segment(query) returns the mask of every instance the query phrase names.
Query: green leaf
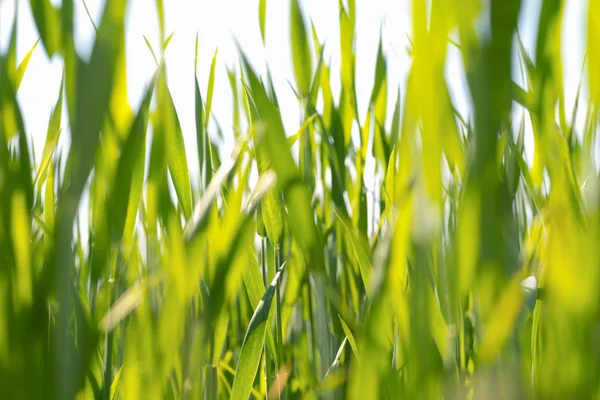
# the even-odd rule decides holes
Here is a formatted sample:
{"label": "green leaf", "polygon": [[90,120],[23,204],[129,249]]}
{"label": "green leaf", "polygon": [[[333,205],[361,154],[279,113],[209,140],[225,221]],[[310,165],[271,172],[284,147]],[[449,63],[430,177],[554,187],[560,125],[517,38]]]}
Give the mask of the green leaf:
{"label": "green leaf", "polygon": [[279,269],[255,310],[250,322],[244,338],[237,367],[231,394],[231,398],[235,400],[248,400],[258,368],[264,344],[267,326],[267,322],[271,305],[279,279],[284,269]]}
{"label": "green leaf", "polygon": [[[78,303],[73,304],[73,274],[75,270],[72,254],[73,226],[80,199],[93,166],[100,137],[100,131],[107,116],[121,47],[124,41],[125,2],[118,0],[107,0],[92,52],[90,63],[79,62],[76,79],[74,109],[75,115],[69,115],[72,129],[72,139],[66,167],[65,178],[62,186],[65,190],[59,198],[56,216],[56,242],[52,256],[51,274],[57,301],[61,308],[61,312],[57,316],[55,328],[54,353],[52,363],[55,375],[61,383],[57,388],[56,397],[65,398],[74,398],[83,385],[87,364],[92,358],[94,338],[87,337],[87,329],[78,330],[81,336],[76,345],[70,340],[69,329],[72,312],[78,312]],[[66,83],[73,77],[68,75],[76,70],[67,70]],[[67,6],[63,0],[63,9]]]}
{"label": "green leaf", "polygon": [[359,237],[352,227],[351,223],[336,210],[334,210],[337,219],[343,228],[344,237],[350,245],[353,252],[353,257],[349,257],[349,259],[356,259],[358,264],[363,283],[368,296],[370,296],[372,292],[370,280],[371,280],[371,275],[372,267],[367,250],[368,246],[361,243]]}
{"label": "green leaf", "polygon": [[144,34],[144,40],[147,47],[151,53],[152,56],[156,65],[158,66],[158,60],[154,51],[150,43]]}
{"label": "green leaf", "polygon": [[16,79],[15,86],[17,90],[18,90],[22,81],[23,77],[28,65],[32,55],[40,40],[41,39],[38,39],[26,55],[19,65],[16,72]]}
{"label": "green leaf", "polygon": [[317,113],[314,114],[310,116],[311,117],[306,118],[296,133],[291,136],[287,138],[288,144],[291,148],[295,143],[318,115]]}
{"label": "green leaf", "polygon": [[184,140],[178,116],[169,90],[166,81],[166,73],[164,63],[160,70],[158,81],[160,88],[159,94],[157,99],[160,118],[160,129],[163,129],[166,138],[167,156],[169,171],[181,206],[186,219],[190,218],[192,211],[192,205],[191,188]]}
{"label": "green leaf", "polygon": [[298,0],[291,0],[290,11],[290,23],[293,63],[297,86],[302,96],[307,97],[309,93],[312,73],[312,58],[303,14],[300,7]]}
{"label": "green leaf", "polygon": [[593,0],[589,0],[589,10],[587,11],[588,21],[587,27],[588,29],[587,47],[588,63],[588,70],[590,93],[592,100],[598,104],[600,101],[600,78],[596,72],[596,71],[600,70],[600,2]]}
{"label": "green leaf", "polygon": [[261,208],[263,220],[269,240],[275,248],[279,248],[283,234],[283,210],[278,190],[274,189],[267,194],[263,200]]}
{"label": "green leaf", "polygon": [[316,109],[317,102],[319,89],[322,76],[322,71],[324,67],[323,64],[323,56],[324,46],[319,53],[319,56],[316,69],[313,78],[308,99],[308,110]]}
{"label": "green leaf", "polygon": [[203,190],[209,182],[203,181],[205,168],[210,168],[206,166],[207,161],[205,157],[205,146],[207,146],[205,138],[206,136],[204,122],[204,109],[197,76],[195,76],[195,114],[196,134],[197,148],[199,165],[200,187]]}
{"label": "green leaf", "polygon": [[14,14],[13,18],[14,20],[11,31],[9,42],[8,50],[6,55],[7,73],[13,85],[15,85],[15,91],[17,90],[16,81],[16,73],[17,69],[16,60],[17,35],[18,25],[18,7],[15,7]]}
{"label": "green leaf", "polygon": [[141,188],[139,183],[136,188],[132,187],[136,167],[144,157],[145,153],[146,132],[148,121],[148,111],[154,88],[154,81],[153,79],[147,90],[137,115],[133,123],[130,131],[121,153],[114,180],[113,187],[110,193],[110,196],[106,203],[107,207],[107,212],[112,228],[112,235],[115,240],[120,241],[123,235],[126,222],[131,222],[135,218],[141,197]]}
{"label": "green leaf", "polygon": [[265,38],[266,30],[265,32],[266,16],[266,6],[267,0],[259,0],[259,21],[261,36],[264,45],[265,43]]}
{"label": "green leaf", "polygon": [[45,175],[50,159],[58,142],[61,131],[61,123],[64,85],[64,74],[60,86],[58,99],[52,111],[50,118],[44,147],[41,160],[33,183],[43,184],[41,178]]}
{"label": "green leaf", "polygon": [[144,295],[150,290],[164,281],[166,277],[164,271],[161,271],[149,276],[141,285],[133,286],[128,289],[113,303],[108,311],[98,323],[98,328],[101,332],[108,333],[110,332],[142,303],[144,299]]}
{"label": "green leaf", "polygon": [[[279,191],[278,189],[274,189],[266,194],[261,204],[262,219],[268,238],[275,248],[279,247],[283,234],[283,209]],[[255,152],[259,173],[261,174],[268,170],[268,162],[262,154],[263,152],[262,146],[259,142],[255,147]]]}
{"label": "green leaf", "polygon": [[208,124],[211,113],[211,109],[213,94],[215,77],[216,61],[217,61],[218,47],[214,53],[211,64],[208,84],[207,91],[206,108],[205,117],[205,127],[208,127]]}
{"label": "green leaf", "polygon": [[506,287],[498,301],[492,315],[489,316],[489,320],[481,340],[477,346],[477,356],[484,362],[489,362],[496,358],[511,334],[514,330],[514,325],[525,301],[525,294],[521,287],[522,276],[519,274],[513,278],[511,282]]}
{"label": "green leaf", "polygon": [[166,39],[163,44],[162,46],[162,50],[163,52],[166,51],[167,48],[175,32],[173,31]]}
{"label": "green leaf", "polygon": [[165,18],[163,0],[156,0],[157,15],[158,15],[159,28],[160,38],[163,43],[165,40]]}
{"label": "green leaf", "polygon": [[56,52],[60,51],[61,45],[61,27],[59,11],[53,6],[49,0],[30,0],[29,2],[36,25],[42,42],[49,58],[51,58]]}
{"label": "green leaf", "polygon": [[243,276],[245,287],[251,304],[254,309],[258,306],[260,300],[265,290],[265,286],[262,280],[258,264],[255,257],[255,253],[254,244],[249,244],[247,253],[248,261],[245,270],[244,268]]}
{"label": "green leaf", "polygon": [[[265,285],[263,282],[256,258],[254,246],[252,243],[248,245],[247,255],[248,261],[244,269],[243,276],[244,283],[252,308],[256,309],[265,291]],[[267,330],[267,336],[266,338],[267,346],[271,354],[276,354],[276,349],[274,337],[272,330]]]}
{"label": "green leaf", "polygon": [[383,51],[383,43],[382,34],[380,31],[380,36],[378,49],[376,63],[375,80],[370,101],[371,105],[377,108],[382,107],[377,105],[379,101],[384,103],[382,112],[376,111],[377,120],[382,124],[385,120],[385,102],[387,98],[386,88],[387,72],[386,60]]}
{"label": "green leaf", "polygon": [[82,189],[92,167],[102,124],[107,114],[109,102],[115,80],[115,74],[120,47],[123,43],[125,6],[120,2],[114,0],[107,3],[93,50],[90,64],[81,66],[78,78],[76,116],[71,116],[72,134],[72,143],[67,164],[68,173],[77,183],[77,189]]}
{"label": "green leaf", "polygon": [[281,116],[269,99],[263,84],[259,80],[244,54],[242,52],[242,60],[252,93],[252,98],[257,107],[260,117],[259,129],[256,133],[255,139],[263,149],[272,169],[276,172],[279,186],[284,194],[284,200],[288,210],[294,210],[287,217],[292,234],[300,241],[308,260],[310,267],[322,273],[324,267],[323,248],[320,244],[321,240],[314,221],[314,212],[311,206],[311,198],[306,186],[301,179],[300,173],[291,155],[283,127]]}
{"label": "green leaf", "polygon": [[344,333],[348,339],[349,342],[354,354],[357,359],[359,359],[359,356],[357,344],[353,334],[348,326],[341,316],[341,315],[338,314],[339,319]]}
{"label": "green leaf", "polygon": [[50,252],[52,247],[53,241],[53,235],[55,223],[55,217],[54,202],[55,198],[54,193],[54,168],[51,160],[48,165],[48,173],[44,195],[44,222],[51,235],[45,235],[44,240],[44,248],[46,252]]}
{"label": "green leaf", "polygon": [[354,39],[355,31],[354,22],[352,17],[354,5],[349,3],[349,14],[344,8],[341,0],[339,0],[340,14],[340,30],[341,72],[341,76],[342,84],[346,91],[352,91],[354,86],[355,57],[354,50]]}
{"label": "green leaf", "polygon": [[210,207],[215,200],[224,182],[229,179],[239,160],[240,152],[239,144],[234,151],[230,159],[223,162],[208,185],[201,198],[197,203],[191,216],[187,222],[184,231],[184,238],[186,242],[189,242],[205,227],[208,220]]}

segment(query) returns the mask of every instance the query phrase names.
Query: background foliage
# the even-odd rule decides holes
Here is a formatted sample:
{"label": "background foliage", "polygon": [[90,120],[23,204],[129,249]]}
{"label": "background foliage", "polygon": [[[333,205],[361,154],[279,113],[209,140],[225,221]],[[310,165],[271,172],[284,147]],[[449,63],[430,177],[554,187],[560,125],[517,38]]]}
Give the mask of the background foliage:
{"label": "background foliage", "polygon": [[[525,51],[516,28],[520,0],[412,0],[411,66],[404,93],[399,93],[391,115],[387,113],[387,82],[386,57],[380,44],[374,71],[375,80],[366,116],[358,113],[355,85],[355,1],[339,2],[341,94],[333,96],[322,44],[297,0],[290,0],[290,35],[295,81],[292,85],[302,111],[297,132],[285,132],[270,73],[260,77],[239,48],[239,64],[228,71],[231,87],[214,87],[216,51],[208,83],[195,81],[197,155],[186,152],[180,122],[168,87],[162,54],[171,37],[165,37],[162,0],[156,1],[164,47],[152,50],[157,66],[140,108],[132,111],[127,99],[124,48],[125,0],[107,0],[89,62],[76,54],[73,33],[73,0],[55,6],[48,0],[30,0],[43,51],[65,61],[63,80],[50,118],[42,158],[35,161],[16,96],[31,54],[16,62],[16,21],[7,51],[0,55],[0,391],[12,398],[336,398],[591,398],[600,394],[599,218],[596,140],[600,94],[600,1],[589,0],[586,67],[589,90],[584,130],[577,130],[565,115],[577,115],[580,91],[573,110],[565,110],[561,66],[561,22],[565,1],[543,0],[534,55]],[[471,119],[459,114],[453,106],[444,72],[448,46],[460,49],[473,107]],[[234,124],[221,133],[235,137],[236,145],[230,157],[222,157],[209,130],[212,98],[229,89],[233,94]],[[533,128],[534,158],[528,163],[524,153],[525,124]],[[58,138],[67,126],[72,142],[67,152],[55,151]],[[258,20],[264,41],[267,0],[258,0]],[[199,180],[191,180],[187,157],[199,158]],[[86,190],[92,199],[86,215],[77,215],[78,206]],[[525,77],[525,88],[514,83],[512,65],[518,65]],[[86,218],[89,241],[82,241],[81,218]],[[375,161],[373,177],[365,168],[368,158]],[[510,111],[515,101],[524,108],[519,116]],[[68,122],[61,119],[63,107],[68,110]]]}

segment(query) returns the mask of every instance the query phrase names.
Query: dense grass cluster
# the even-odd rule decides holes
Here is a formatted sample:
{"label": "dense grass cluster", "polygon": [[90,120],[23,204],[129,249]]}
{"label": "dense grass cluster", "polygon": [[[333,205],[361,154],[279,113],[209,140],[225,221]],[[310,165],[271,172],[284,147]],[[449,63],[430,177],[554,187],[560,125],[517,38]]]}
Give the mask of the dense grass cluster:
{"label": "dense grass cluster", "polygon": [[[366,116],[359,113],[355,85],[355,0],[339,3],[341,93],[334,95],[331,88],[332,71],[323,57],[322,44],[297,0],[290,0],[290,34],[296,93],[302,117],[297,132],[285,132],[271,75],[260,77],[239,48],[239,65],[228,71],[231,87],[214,87],[215,60],[207,83],[195,81],[197,155],[186,151],[177,112],[169,91],[162,54],[139,109],[129,107],[125,81],[124,19],[127,1],[107,0],[89,61],[83,61],[74,49],[73,0],[55,6],[48,0],[30,1],[44,52],[64,60],[64,77],[50,119],[42,157],[35,161],[16,95],[31,55],[16,63],[16,21],[6,53],[0,55],[0,393],[7,398],[58,398],[148,399],[159,398],[390,398],[592,398],[600,394],[600,231],[598,171],[595,154],[600,94],[600,1],[589,0],[586,91],[578,92],[574,110],[565,109],[561,61],[562,0],[543,0],[534,55],[525,52],[516,28],[521,6],[520,0],[412,0],[411,69],[390,115],[387,92],[399,90],[388,85],[386,56],[380,46],[374,68],[375,79]],[[459,48],[473,106],[470,117],[459,114],[453,104],[444,72],[449,45]],[[209,124],[212,98],[229,89],[233,95],[233,124],[222,130],[237,143],[231,156],[218,151]],[[589,93],[583,131],[573,127],[581,93]],[[525,157],[525,125],[533,131],[534,160]],[[264,40],[267,0],[258,0],[258,20]],[[70,133],[71,145],[64,153],[55,149],[62,131]],[[78,215],[78,207],[85,192],[91,196],[88,215]],[[199,160],[198,180],[190,181],[189,157]],[[526,84],[517,85],[511,71],[518,63]],[[365,173],[367,160],[374,162],[375,176]],[[157,3],[165,43],[162,4]],[[61,120],[63,107],[68,111],[69,123]],[[510,112],[516,103],[522,113]]]}

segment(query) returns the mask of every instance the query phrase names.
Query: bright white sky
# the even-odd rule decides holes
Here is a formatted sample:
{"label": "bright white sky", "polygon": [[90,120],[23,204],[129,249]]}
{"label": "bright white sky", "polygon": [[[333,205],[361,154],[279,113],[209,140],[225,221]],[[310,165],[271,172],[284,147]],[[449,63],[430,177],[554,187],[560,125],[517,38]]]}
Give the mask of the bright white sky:
{"label": "bright white sky", "polygon": [[[215,49],[219,48],[212,110],[228,138],[221,148],[227,155],[232,145],[231,121],[232,99],[225,66],[235,66],[237,61],[234,37],[239,42],[257,69],[264,73],[265,60],[270,67],[280,102],[287,135],[292,134],[298,128],[299,118],[297,102],[287,82],[294,82],[289,41],[289,0],[267,0],[266,48],[262,45],[258,23],[258,0],[164,0],[166,16],[166,34],[176,32],[166,52],[168,81],[184,133],[191,173],[197,175],[196,143],[195,139],[193,71],[195,38],[199,33],[199,48],[198,73],[201,91],[205,94],[211,60]],[[374,71],[380,28],[383,33],[384,49],[388,59],[389,108],[393,108],[398,84],[404,94],[405,80],[410,64],[406,49],[411,31],[410,0],[356,0],[357,8],[356,63],[357,94],[361,115],[365,114],[374,78]],[[40,45],[34,53],[18,94],[28,133],[32,139],[37,160],[41,155],[51,109],[57,98],[63,66],[58,57],[48,60]],[[144,42],[144,34],[156,50],[160,49],[157,17],[154,0],[129,0],[126,33],[126,57],[130,101],[134,110],[139,106],[143,90],[155,69],[154,61]],[[569,117],[579,79],[585,49],[587,0],[567,0],[563,32],[563,67],[567,112]],[[313,21],[320,39],[326,41],[325,59],[331,63],[334,93],[339,92],[339,33],[337,0],[300,0],[307,14]],[[28,0],[0,0],[0,49],[6,49],[14,17],[14,6],[19,4],[17,58],[18,62],[24,57],[38,37]],[[465,115],[469,115],[469,103],[458,50],[449,45],[447,76],[456,107]],[[519,26],[526,48],[533,55],[540,10],[541,0],[524,0]],[[94,31],[81,0],[75,0],[75,28],[76,46],[79,54],[89,57]],[[104,0],[87,0],[87,5],[96,24],[100,21]],[[582,102],[580,109],[579,126],[587,103]],[[70,140],[64,133],[61,138],[62,147]],[[531,161],[531,143],[529,139],[528,152]],[[585,88],[582,99],[588,96]],[[55,5],[61,0],[51,0]]]}

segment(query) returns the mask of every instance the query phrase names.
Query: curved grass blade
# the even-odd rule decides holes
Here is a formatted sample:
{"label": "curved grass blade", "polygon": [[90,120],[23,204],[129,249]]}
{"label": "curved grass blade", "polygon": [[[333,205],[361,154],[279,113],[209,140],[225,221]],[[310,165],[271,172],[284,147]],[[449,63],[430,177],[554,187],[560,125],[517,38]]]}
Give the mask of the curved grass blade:
{"label": "curved grass blade", "polygon": [[[268,192],[265,196],[261,204],[262,219],[269,239],[275,248],[279,248],[283,233],[283,210],[279,190],[275,189]],[[268,164],[263,155],[262,154],[262,150],[259,144],[256,148],[256,158],[259,171],[261,174],[266,171]]]}
{"label": "curved grass blade", "polygon": [[34,182],[40,185],[42,183],[41,179],[45,174],[51,157],[59,139],[61,131],[61,123],[64,83],[64,74],[60,86],[59,97],[53,109],[49,122],[45,145],[42,154],[42,158],[35,177]]}
{"label": "curved grass blade", "polygon": [[335,215],[342,226],[345,234],[345,237],[350,245],[354,253],[354,257],[350,257],[350,259],[356,258],[363,282],[365,288],[368,296],[371,296],[372,292],[371,283],[370,285],[372,267],[368,254],[361,242],[359,237],[353,229],[351,223],[336,210],[334,210]]}
{"label": "curved grass blade", "polygon": [[146,45],[149,50],[150,51],[155,63],[157,66],[159,65],[158,60],[154,51],[150,43],[146,37],[145,34],[143,37]]}
{"label": "curved grass blade", "polygon": [[[248,247],[248,261],[243,273],[244,284],[252,307],[255,310],[258,305],[265,290],[265,285],[263,282],[255,256],[254,244],[250,244]],[[276,354],[276,349],[274,337],[272,330],[267,330],[267,335],[266,340],[267,346],[271,354]]]}
{"label": "curved grass blade", "polygon": [[292,147],[300,137],[302,134],[309,126],[317,116],[319,114],[315,113],[306,119],[298,130],[295,134],[287,138],[288,143],[290,147]]}
{"label": "curved grass blade", "polygon": [[239,160],[240,150],[241,145],[238,144],[230,159],[223,162],[208,185],[201,199],[197,203],[191,216],[187,222],[184,231],[184,238],[186,242],[190,242],[195,236],[205,225],[208,219],[210,206],[218,194],[224,182],[228,180]]}
{"label": "curved grass blade", "polygon": [[163,53],[167,48],[169,44],[172,39],[175,32],[173,31],[166,39],[163,43],[162,48]]}
{"label": "curved grass blade", "polygon": [[138,164],[143,166],[145,151],[146,133],[148,121],[148,111],[154,88],[154,78],[146,91],[142,104],[133,123],[120,157],[114,182],[110,197],[107,201],[107,211],[112,227],[112,235],[115,240],[120,241],[123,237],[125,226],[135,218],[141,197],[141,186],[132,187]]}
{"label": "curved grass blade", "polygon": [[18,90],[22,81],[23,77],[28,65],[32,55],[37,46],[40,41],[40,39],[38,39],[26,55],[17,68],[16,72],[15,81],[15,86],[16,90]]}
{"label": "curved grass blade", "polygon": [[359,355],[358,348],[355,338],[350,329],[346,323],[341,316],[342,315],[338,315],[342,328],[356,358],[359,359]]}
{"label": "curved grass blade", "polygon": [[218,47],[214,53],[211,64],[208,84],[207,91],[206,105],[205,120],[205,128],[209,127],[208,126],[209,120],[211,113],[211,109],[214,87],[215,73],[218,50]]}
{"label": "curved grass blade", "polygon": [[61,43],[61,28],[59,11],[53,6],[49,0],[31,0],[29,1],[34,19],[42,42],[48,56],[50,59],[56,52],[60,51]]}
{"label": "curved grass blade", "polygon": [[235,400],[245,400],[249,397],[258,368],[265,339],[268,317],[276,287],[284,269],[280,269],[275,276],[259,303],[251,319],[243,342],[232,389],[231,398]]}
{"label": "curved grass blade", "polygon": [[166,78],[166,70],[164,64],[161,64],[157,85],[158,89],[157,99],[159,116],[160,127],[165,135],[167,160],[169,170],[178,199],[186,219],[190,218],[192,211],[192,197],[188,166],[182,130],[172,97],[167,85]]}
{"label": "curved grass blade", "polygon": [[307,257],[310,267],[319,272],[324,272],[324,259],[323,248],[320,243],[321,239],[314,221],[314,211],[311,205],[311,198],[307,188],[302,181],[299,170],[293,159],[288,146],[280,114],[269,99],[264,86],[260,81],[243,52],[240,51],[244,67],[254,101],[257,107],[264,130],[257,132],[257,140],[264,146],[265,154],[270,162],[272,168],[276,172],[279,186],[283,192],[286,207],[294,212],[287,214],[290,229],[295,237],[299,240]]}

